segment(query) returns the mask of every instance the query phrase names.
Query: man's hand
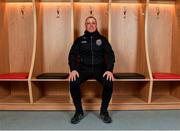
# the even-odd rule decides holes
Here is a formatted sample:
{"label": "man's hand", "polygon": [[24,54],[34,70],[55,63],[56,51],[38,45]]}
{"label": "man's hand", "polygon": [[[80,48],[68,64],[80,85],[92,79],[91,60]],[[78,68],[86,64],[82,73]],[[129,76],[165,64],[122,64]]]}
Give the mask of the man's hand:
{"label": "man's hand", "polygon": [[106,75],[106,79],[112,81],[114,80],[114,77],[112,72],[108,71],[106,71],[103,75],[104,78]]}
{"label": "man's hand", "polygon": [[79,77],[79,73],[75,70],[74,69],[71,73],[70,71],[69,78],[68,77],[69,81],[75,81],[76,80],[76,76]]}

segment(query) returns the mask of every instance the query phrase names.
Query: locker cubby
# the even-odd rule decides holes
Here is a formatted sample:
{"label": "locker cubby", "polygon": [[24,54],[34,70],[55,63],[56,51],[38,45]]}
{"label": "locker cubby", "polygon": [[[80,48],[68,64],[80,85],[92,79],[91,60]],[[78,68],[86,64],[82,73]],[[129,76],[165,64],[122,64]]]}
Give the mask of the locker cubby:
{"label": "locker cubby", "polygon": [[115,60],[114,73],[137,73],[141,74],[145,76],[145,80],[150,79],[148,68],[147,57],[145,38],[145,15],[146,7],[143,2],[139,1],[134,2],[117,0],[112,0],[110,14],[111,14],[110,18],[110,22],[109,39],[113,49],[115,53]]}
{"label": "locker cubby", "polygon": [[98,31],[102,34],[108,37],[108,0],[97,0],[99,1],[91,0],[75,0],[74,3],[74,34],[74,38],[78,38],[77,37],[84,34],[85,28],[85,19],[89,16],[94,16],[97,20]]}
{"label": "locker cubby", "polygon": [[50,104],[54,103],[59,104],[66,104],[70,103],[69,86],[69,82],[65,81],[34,81],[30,84],[32,85],[32,89],[33,103],[38,104]]}
{"label": "locker cubby", "polygon": [[[180,20],[178,15],[179,13],[178,8],[178,4],[176,4],[176,1],[172,1],[171,0],[169,4],[165,4],[153,3],[156,2],[160,2],[158,1],[150,1],[149,7],[148,10],[148,25],[147,23],[148,30],[148,38],[149,54],[152,73],[156,72],[165,73],[169,73],[180,74],[180,59],[176,56],[179,56],[179,47],[180,49],[179,40],[179,24]],[[167,2],[165,1],[159,1],[162,2]]]}
{"label": "locker cubby", "polygon": [[114,84],[113,94],[112,97],[112,102],[110,103],[115,104],[147,104],[149,97],[150,82],[148,81],[115,81]]}
{"label": "locker cubby", "polygon": [[25,104],[23,103],[27,104],[30,103],[29,91],[28,86],[28,82],[26,81],[0,81],[0,103],[3,104],[7,103],[20,104]]}
{"label": "locker cubby", "polygon": [[[149,7],[148,10],[148,20],[147,24],[148,30],[148,39],[149,55],[152,73],[157,72],[163,73],[167,73],[180,74],[180,61],[178,57],[179,55],[179,47],[180,49],[179,40],[179,24],[180,20],[179,15],[179,6],[178,1],[150,1]],[[175,79],[153,79],[152,95],[151,102],[152,103],[164,104],[179,103],[179,93],[180,95],[179,88],[179,79],[173,78]]]}
{"label": "locker cubby", "polygon": [[32,75],[32,79],[35,79],[37,75],[44,73],[67,73],[69,72],[68,59],[68,53],[70,49],[72,42],[73,33],[72,22],[72,4],[70,0],[68,1],[56,1],[58,2],[50,1],[46,2],[42,1],[37,1],[36,4],[36,14],[37,24],[36,26],[37,30],[36,34],[37,38],[35,56],[34,65]]}
{"label": "locker cubby", "polygon": [[30,67],[31,65],[32,55],[34,36],[34,25],[33,6],[32,1],[28,0],[13,0],[15,1],[9,0],[2,0],[0,3],[0,74],[13,73],[20,73],[24,72],[29,73]]}
{"label": "locker cubby", "polygon": [[170,103],[168,104],[175,103],[180,103],[180,82],[178,81],[155,81],[153,84],[152,96],[152,100],[151,103],[158,103],[162,104],[165,103],[163,104],[167,103],[165,104]]}

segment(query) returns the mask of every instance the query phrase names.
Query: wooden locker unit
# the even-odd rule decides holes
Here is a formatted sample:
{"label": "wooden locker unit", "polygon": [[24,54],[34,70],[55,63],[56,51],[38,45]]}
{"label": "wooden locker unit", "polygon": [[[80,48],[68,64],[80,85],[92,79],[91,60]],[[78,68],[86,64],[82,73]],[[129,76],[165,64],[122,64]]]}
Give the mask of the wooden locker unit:
{"label": "wooden locker unit", "polygon": [[[33,36],[34,32],[33,13],[32,1],[28,0],[1,0],[0,5],[0,18],[0,53],[0,74],[13,73],[19,73],[24,72],[29,73],[31,64],[32,53],[33,45]],[[0,79],[0,96],[1,98],[0,103],[18,103],[30,103],[29,94],[28,79]]]}
{"label": "wooden locker unit", "polygon": [[[179,21],[180,23],[179,14],[179,1],[150,1],[149,3],[148,14],[148,41],[149,51],[150,61],[152,72],[169,73],[180,74],[180,70],[179,66],[180,60],[178,57],[179,51]],[[180,101],[180,86],[179,79],[153,79],[152,96],[151,102],[153,103],[164,104],[168,104],[179,103]]]}
{"label": "wooden locker unit", "polygon": [[112,99],[112,104],[129,104],[147,104],[149,98],[150,80],[149,72],[148,67],[148,61],[146,56],[145,33],[145,15],[146,7],[143,1],[130,1],[112,0],[110,8],[111,12],[110,23],[110,31],[109,36],[110,42],[115,53],[115,61],[114,73],[138,73],[144,75],[146,79],[116,79],[114,83],[114,91]]}
{"label": "wooden locker unit", "polygon": [[30,101],[28,87],[28,82],[26,81],[0,81],[0,93],[1,91],[0,102],[2,104],[13,104],[11,103],[16,104],[28,104]]}
{"label": "wooden locker unit", "polygon": [[112,104],[147,104],[148,100],[148,98],[149,92],[148,94],[149,88],[150,86],[149,81],[115,81],[114,84],[114,90],[112,100]]}
{"label": "wooden locker unit", "polygon": [[54,103],[58,104],[62,104],[71,102],[70,101],[69,96],[68,86],[69,86],[67,81],[49,81],[45,80],[47,81],[34,81],[32,82],[33,96],[33,103],[38,104],[53,104],[51,103],[56,104]]}
{"label": "wooden locker unit", "polygon": [[69,103],[70,99],[69,92],[69,83],[67,79],[62,80],[58,79],[36,79],[36,75],[37,76],[43,73],[69,73],[69,68],[67,58],[68,60],[68,53],[70,49],[72,41],[73,34],[72,29],[72,2],[69,0],[58,0],[54,1],[46,0],[37,0],[35,3],[36,19],[37,23],[36,28],[37,28],[36,35],[36,49],[34,53],[35,54],[34,59],[34,63],[32,73],[32,79],[31,83],[32,91],[32,102],[36,104],[37,103],[50,103],[48,104],[55,103]]}
{"label": "wooden locker unit", "polygon": [[[69,91],[69,83],[68,79],[37,79],[36,76],[45,73],[69,73],[68,54],[74,40],[79,36],[83,35],[85,28],[84,26],[85,18],[91,15],[96,17],[98,22],[98,31],[108,39],[115,53],[116,60],[114,73],[139,73],[144,75],[146,79],[115,79],[113,93],[109,108],[112,110],[137,110],[160,109],[180,109],[180,79],[155,79],[151,76],[153,72],[159,72],[180,74],[180,61],[179,57],[180,41],[180,0],[86,0],[0,0],[0,74],[18,72],[26,72],[30,73],[28,79],[0,79],[0,110],[73,110],[74,108]],[[89,80],[82,84],[81,88],[82,96],[83,108],[87,110],[99,110],[101,102],[101,96],[102,88],[100,84],[94,80]]]}
{"label": "wooden locker unit", "polygon": [[180,102],[180,97],[179,93],[180,89],[180,84],[179,86],[180,82],[178,81],[155,81],[153,84],[152,100],[153,105],[154,103],[163,104],[170,104],[175,103],[179,104]]}

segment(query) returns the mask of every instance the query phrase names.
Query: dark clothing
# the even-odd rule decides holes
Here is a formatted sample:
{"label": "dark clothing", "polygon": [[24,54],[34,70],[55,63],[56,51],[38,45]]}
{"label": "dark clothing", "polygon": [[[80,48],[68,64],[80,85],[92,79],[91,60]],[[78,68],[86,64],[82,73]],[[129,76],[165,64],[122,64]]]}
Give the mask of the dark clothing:
{"label": "dark clothing", "polygon": [[[70,70],[78,70],[76,71],[82,70],[94,72],[111,71],[112,73],[113,69],[115,60],[114,53],[107,39],[96,31],[92,33],[85,31],[84,35],[77,38],[74,43],[70,51],[69,56],[69,60]],[[77,58],[78,58],[78,56],[80,61],[78,65]]]}
{"label": "dark clothing", "polygon": [[81,94],[80,85],[84,82],[89,79],[95,79],[103,85],[102,97],[101,110],[102,111],[107,111],[108,106],[112,95],[113,87],[113,82],[108,80],[107,81],[105,76],[104,78],[102,73],[87,73],[79,72],[79,78],[76,79],[76,81],[71,81],[70,84],[70,91],[73,101],[74,104],[76,109],[76,112],[83,113],[83,110],[81,100]]}
{"label": "dark clothing", "polygon": [[[104,72],[106,71],[110,71],[112,72],[113,70],[115,59],[114,53],[108,41],[104,36],[100,35],[98,31],[96,31],[92,33],[85,31],[85,34],[82,36],[77,38],[74,43],[70,51],[69,56],[69,63],[70,69],[71,71],[76,70],[79,74],[79,78],[76,78],[76,81],[71,81],[70,84],[70,91],[76,110],[76,112],[78,112],[82,113],[83,111],[82,107],[81,98],[80,85],[84,82],[89,79],[95,79],[102,84],[103,88],[101,109],[102,111],[106,111],[108,107],[110,99],[111,99],[113,88],[113,82],[105,79],[107,78],[103,76]],[[79,59],[79,64],[77,61],[78,57]]]}

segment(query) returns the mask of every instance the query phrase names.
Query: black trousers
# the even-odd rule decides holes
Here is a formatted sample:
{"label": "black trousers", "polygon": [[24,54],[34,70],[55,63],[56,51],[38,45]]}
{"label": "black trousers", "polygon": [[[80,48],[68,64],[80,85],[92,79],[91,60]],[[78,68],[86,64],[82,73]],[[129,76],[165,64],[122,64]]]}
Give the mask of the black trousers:
{"label": "black trousers", "polygon": [[79,78],[75,78],[77,79],[75,81],[71,81],[70,84],[70,90],[71,96],[73,100],[74,105],[76,109],[76,112],[83,112],[83,110],[81,100],[81,94],[80,85],[84,82],[89,79],[95,79],[99,82],[100,82],[103,87],[102,94],[102,99],[101,106],[100,110],[102,111],[106,111],[108,107],[109,103],[111,99],[113,88],[113,82],[109,80],[106,80],[106,77],[103,77],[103,73],[105,72],[93,72],[95,73],[87,72],[78,72],[79,74]]}

